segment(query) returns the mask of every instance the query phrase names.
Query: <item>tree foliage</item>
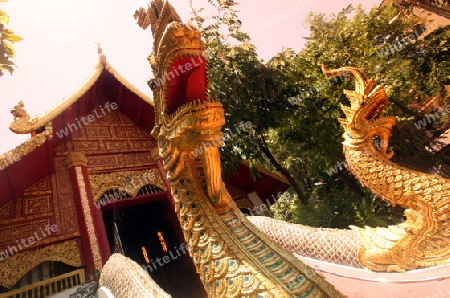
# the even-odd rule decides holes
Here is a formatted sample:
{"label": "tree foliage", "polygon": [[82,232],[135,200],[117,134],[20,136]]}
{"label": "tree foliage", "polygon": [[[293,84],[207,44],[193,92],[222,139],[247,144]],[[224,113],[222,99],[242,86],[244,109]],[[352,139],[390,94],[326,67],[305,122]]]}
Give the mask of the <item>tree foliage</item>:
{"label": "tree foliage", "polygon": [[194,16],[193,20],[203,33],[208,56],[210,84],[209,88],[210,96],[221,100],[226,112],[226,127],[232,129],[243,121],[252,123],[253,129],[243,132],[239,136],[227,142],[222,151],[223,163],[226,169],[243,159],[256,162],[267,161],[288,180],[304,204],[308,203],[307,198],[301,187],[286,167],[272,154],[267,136],[271,129],[275,129],[283,125],[284,119],[290,117],[290,105],[286,98],[296,95],[289,84],[292,80],[289,72],[263,64],[257,55],[255,46],[250,43],[248,35],[240,31],[241,22],[238,17],[235,8],[236,4],[232,1],[208,1],[217,9],[217,15],[213,16],[209,23],[199,16],[202,10],[194,10]]}
{"label": "tree foliage", "polygon": [[[349,80],[326,81],[318,65],[322,63],[332,68],[336,68],[347,65],[360,67],[386,87],[390,102],[390,106],[385,113],[397,116],[397,123],[390,141],[391,148],[396,152],[393,162],[429,173],[433,167],[446,162],[446,156],[428,152],[425,148],[430,139],[425,130],[416,129],[414,123],[426,116],[418,110],[433,97],[445,98],[444,86],[449,84],[449,75],[448,29],[444,28],[436,31],[424,38],[407,43],[403,42],[403,46],[393,46],[406,36],[423,31],[416,23],[398,20],[391,22],[398,12],[389,6],[373,10],[367,13],[359,7],[354,10],[350,6],[338,13],[327,17],[321,14],[311,14],[307,22],[311,27],[311,35],[305,47],[293,60],[297,63],[298,77],[304,77],[301,88],[298,92],[303,95],[297,105],[293,106],[291,120],[282,128],[274,131],[274,156],[283,155],[285,163],[291,171],[302,171],[312,182],[310,194],[311,205],[307,207],[297,204],[292,212],[297,221],[314,225],[341,227],[353,222],[359,224],[386,224],[394,222],[400,217],[400,210],[374,199],[372,195],[357,182],[342,163],[345,159],[340,146],[342,130],[336,119],[343,116],[339,104],[348,102],[341,90],[354,88]],[[297,148],[294,152],[278,148]],[[332,168],[337,169],[336,173],[329,174]],[[389,48],[389,55],[383,54]]]}
{"label": "tree foliage", "polygon": [[[199,15],[203,12],[194,10],[193,20],[203,33],[209,61],[210,96],[220,99],[226,111],[227,127],[231,128],[243,121],[252,121],[253,128],[226,142],[222,150],[223,164],[232,166],[242,159],[261,164],[285,176],[293,186],[288,201],[281,201],[274,213],[284,219],[319,226],[345,227],[350,224],[391,224],[401,219],[401,211],[378,200],[356,180],[345,167],[341,141],[342,129],[336,118],[344,117],[339,104],[348,102],[341,90],[354,88],[350,80],[344,79],[326,80],[318,65],[322,63],[330,67],[355,66],[363,69],[380,84],[386,87],[390,102],[387,114],[398,116],[398,123],[393,132],[390,145],[395,152],[394,162],[424,171],[428,171],[445,160],[445,156],[428,152],[425,148],[430,139],[425,130],[417,129],[413,124],[425,115],[419,109],[433,98],[439,98],[432,103],[438,106],[446,96],[444,86],[449,84],[449,28],[438,29],[421,40],[416,36],[427,28],[413,19],[397,18],[398,11],[392,7],[386,6],[366,12],[360,7],[349,6],[338,13],[327,16],[322,14],[311,14],[305,22],[311,27],[311,34],[304,49],[297,53],[291,49],[285,49],[265,64],[259,57],[247,34],[240,31],[240,22],[234,1],[209,0],[218,13],[208,22]],[[427,127],[437,134],[443,126],[437,122]]]}
{"label": "tree foliage", "polygon": [[[17,42],[22,40],[22,38],[14,34],[12,30],[8,28],[9,18],[7,14],[2,10],[0,8],[0,76],[2,76],[4,71],[6,71],[12,74],[15,65],[11,59],[14,58],[15,52],[14,53],[13,43]],[[0,0],[0,2],[7,2],[7,0]]]}

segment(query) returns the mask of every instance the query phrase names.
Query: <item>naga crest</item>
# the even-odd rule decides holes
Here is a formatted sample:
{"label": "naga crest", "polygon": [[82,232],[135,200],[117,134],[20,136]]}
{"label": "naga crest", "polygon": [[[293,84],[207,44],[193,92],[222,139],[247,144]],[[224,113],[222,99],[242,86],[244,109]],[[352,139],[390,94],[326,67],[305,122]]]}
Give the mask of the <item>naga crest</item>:
{"label": "naga crest", "polygon": [[156,112],[156,124],[151,134],[158,140],[159,154],[163,159],[167,169],[169,178],[175,180],[184,167],[179,161],[188,155],[190,151],[202,148],[203,152],[199,158],[205,165],[203,173],[198,174],[207,176],[213,182],[205,184],[211,203],[220,209],[228,208],[227,203],[229,196],[221,179],[221,174],[218,148],[222,143],[221,127],[225,124],[224,110],[220,102],[208,99],[207,60],[204,54],[204,47],[200,33],[197,29],[187,24],[183,24],[169,1],[156,0],[148,3],[147,8],[141,8],[134,13],[139,26],[144,29],[151,25],[152,34],[154,39],[153,53],[148,58],[155,76],[148,83],[153,92]]}
{"label": "naga crest", "polygon": [[182,23],[180,18],[170,3],[162,0],[150,1],[147,8],[140,8],[134,14],[139,26],[145,29],[150,25],[154,41],[153,52],[148,58],[155,77],[147,82],[153,92],[156,112],[156,125],[152,134],[157,138],[161,133],[161,129],[178,126],[177,134],[189,128],[193,132],[209,134],[220,131],[220,127],[225,123],[221,104],[216,101],[209,100],[207,94],[208,83],[207,62],[204,52],[204,47],[199,31],[191,25]]}
{"label": "naga crest", "polygon": [[341,118],[339,120],[345,131],[343,144],[349,147],[357,147],[369,144],[374,147],[373,138],[377,135],[381,142],[381,148],[380,153],[389,158],[393,156],[393,152],[387,154],[388,140],[391,135],[391,128],[395,125],[396,121],[395,117],[381,117],[381,114],[388,105],[387,95],[383,86],[377,85],[373,78],[369,79],[365,73],[354,67],[344,67],[332,70],[328,70],[326,66],[322,65],[322,71],[328,77],[343,75],[352,78],[355,82],[355,90],[344,90],[345,94],[352,104],[350,106],[340,105],[346,117],[345,119]]}

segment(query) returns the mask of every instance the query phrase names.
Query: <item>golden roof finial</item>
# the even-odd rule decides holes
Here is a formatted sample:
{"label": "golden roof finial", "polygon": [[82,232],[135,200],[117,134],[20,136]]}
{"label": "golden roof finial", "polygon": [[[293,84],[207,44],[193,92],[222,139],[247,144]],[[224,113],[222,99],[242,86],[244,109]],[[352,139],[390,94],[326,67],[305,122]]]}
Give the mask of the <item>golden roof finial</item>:
{"label": "golden roof finial", "polygon": [[103,54],[102,53],[102,48],[100,42],[96,41],[95,43],[97,44],[97,50],[99,55]]}
{"label": "golden roof finial", "polygon": [[99,62],[103,65],[107,64],[106,63],[106,57],[102,52],[102,48],[100,42],[96,41],[95,43],[97,44],[97,50],[99,57]]}

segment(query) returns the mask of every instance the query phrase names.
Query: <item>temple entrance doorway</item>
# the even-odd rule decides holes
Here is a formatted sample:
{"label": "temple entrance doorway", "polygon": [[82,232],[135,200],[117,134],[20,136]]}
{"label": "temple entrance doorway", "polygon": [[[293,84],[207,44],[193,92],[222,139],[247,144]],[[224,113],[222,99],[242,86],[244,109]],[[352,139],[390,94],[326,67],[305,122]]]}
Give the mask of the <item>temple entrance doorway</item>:
{"label": "temple entrance doorway", "polygon": [[207,297],[184,243],[180,242],[180,230],[178,235],[173,221],[175,215],[166,197],[166,199],[123,206],[107,206],[110,208],[103,208],[102,214],[111,251],[119,250],[114,241],[120,238],[122,250],[124,254],[144,268],[159,286],[174,297]]}

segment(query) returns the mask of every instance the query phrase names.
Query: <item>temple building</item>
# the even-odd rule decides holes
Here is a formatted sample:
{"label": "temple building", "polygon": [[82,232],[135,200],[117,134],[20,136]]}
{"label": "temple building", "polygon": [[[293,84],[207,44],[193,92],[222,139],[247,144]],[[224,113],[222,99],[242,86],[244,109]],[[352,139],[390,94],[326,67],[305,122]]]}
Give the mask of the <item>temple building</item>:
{"label": "temple building", "polygon": [[[22,101],[11,111],[15,119],[9,128],[16,133],[30,133],[31,137],[16,148],[0,156],[0,287],[0,297],[49,297],[59,293],[65,298],[82,285],[96,279],[103,266],[113,252],[120,252],[142,266],[160,286],[174,297],[203,297],[205,293],[185,246],[180,224],[175,214],[170,185],[157,151],[157,143],[150,133],[155,125],[155,111],[152,99],[132,86],[107,63],[105,56],[100,53],[98,62],[85,82],[58,105],[39,117],[31,120]],[[243,163],[237,168],[237,174],[226,177],[226,185],[237,205],[245,213],[255,215],[268,215],[268,209],[288,187],[287,180],[262,168],[256,181],[251,178],[249,166]]]}

